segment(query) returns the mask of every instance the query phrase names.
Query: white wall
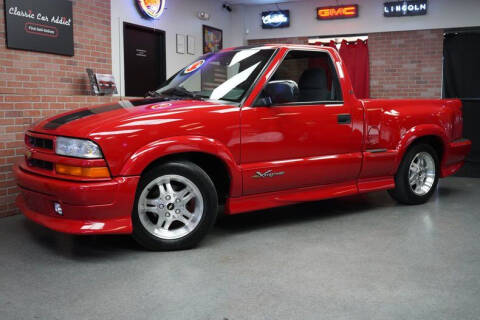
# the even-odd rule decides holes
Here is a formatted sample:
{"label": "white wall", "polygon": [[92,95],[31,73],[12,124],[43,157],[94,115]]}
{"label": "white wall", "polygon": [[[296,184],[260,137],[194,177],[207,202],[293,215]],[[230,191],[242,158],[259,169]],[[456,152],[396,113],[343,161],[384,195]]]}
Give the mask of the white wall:
{"label": "white wall", "polygon": [[[428,14],[424,16],[391,18],[383,18],[383,0],[310,0],[280,3],[280,9],[289,9],[291,16],[291,27],[282,29],[262,29],[260,25],[260,13],[265,10],[274,10],[276,5],[234,5],[231,14],[223,9],[221,0],[166,0],[166,10],[159,20],[149,20],[143,17],[137,10],[135,6],[135,0],[111,0],[112,52],[113,73],[119,88],[120,95],[124,95],[123,54],[123,21],[164,30],[166,34],[166,45],[167,77],[171,75],[202,54],[202,23],[224,30],[224,48],[246,44],[248,39],[260,39],[304,36],[308,37],[393,31],[480,26],[480,0],[429,0]],[[337,4],[359,3],[359,18],[325,21],[318,21],[315,15],[316,7]],[[196,55],[176,54],[176,33],[194,35],[196,40]],[[199,20],[196,16],[199,10],[208,11],[212,18],[208,21]]]}
{"label": "white wall", "polygon": [[245,16],[244,24],[242,27],[244,31],[248,29],[248,34],[245,34],[245,39],[260,39],[305,36],[322,36],[348,34],[427,29],[480,26],[480,0],[428,0],[428,15],[412,17],[383,18],[383,3],[388,0],[339,0],[338,4],[359,4],[359,18],[322,21],[316,20],[316,8],[321,6],[336,5],[337,0],[308,0],[303,1],[283,3],[279,4],[281,9],[289,9],[291,17],[291,27],[281,29],[262,29],[260,25],[260,15],[263,10],[275,10],[276,5],[250,5],[244,6],[243,12],[239,13]]}
{"label": "white wall", "polygon": [[[230,39],[237,39],[239,36],[232,36],[233,19],[232,14],[222,8],[222,2],[217,0],[167,0],[166,5],[166,9],[162,16],[157,20],[150,20],[143,17],[136,8],[135,0],[111,0],[112,49],[112,61],[113,73],[118,87],[120,95],[124,96],[123,39],[123,22],[127,22],[145,26],[162,30],[166,32],[166,46],[167,78],[202,54],[202,25],[204,24],[221,29],[223,30],[224,42],[224,48],[240,44],[243,39],[239,39],[240,42],[235,43]],[[176,33],[193,35],[195,38],[196,55],[176,54]],[[211,19],[207,21],[202,21],[196,17],[198,10],[208,11],[211,15]],[[241,35],[241,31],[237,31],[238,34]]]}

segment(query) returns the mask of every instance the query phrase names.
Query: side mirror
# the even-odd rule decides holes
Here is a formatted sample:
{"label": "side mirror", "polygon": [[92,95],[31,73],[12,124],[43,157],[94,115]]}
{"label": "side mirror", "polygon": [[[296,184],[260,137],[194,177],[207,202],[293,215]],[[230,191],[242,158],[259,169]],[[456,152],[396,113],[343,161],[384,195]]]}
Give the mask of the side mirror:
{"label": "side mirror", "polygon": [[296,101],[298,97],[299,91],[298,85],[295,81],[289,80],[280,80],[276,81],[270,81],[265,87],[261,96],[257,101],[255,105],[260,106],[270,106],[276,104],[287,103]]}

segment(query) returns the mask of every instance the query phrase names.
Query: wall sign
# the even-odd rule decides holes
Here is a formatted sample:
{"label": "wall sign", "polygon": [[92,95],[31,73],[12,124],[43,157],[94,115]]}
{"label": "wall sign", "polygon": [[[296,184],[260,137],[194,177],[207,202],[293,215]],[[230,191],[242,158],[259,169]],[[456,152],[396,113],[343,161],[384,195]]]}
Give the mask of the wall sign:
{"label": "wall sign", "polygon": [[275,11],[266,11],[262,12],[261,16],[262,24],[262,28],[265,29],[282,28],[291,26],[290,25],[290,11],[288,10],[279,10]]}
{"label": "wall sign", "polygon": [[425,15],[427,12],[427,0],[414,0],[412,1],[404,1],[388,2],[384,3],[384,16],[387,17],[416,16],[421,15]]}
{"label": "wall sign", "polygon": [[166,0],[136,0],[136,1],[141,12],[149,18],[154,19],[158,19],[163,14],[165,7]]}
{"label": "wall sign", "polygon": [[73,27],[73,17],[72,2],[67,0],[5,0],[6,36],[7,48],[44,52],[72,56],[74,55]]}
{"label": "wall sign", "polygon": [[341,5],[337,6],[317,7],[317,20],[330,20],[337,19],[354,18],[358,17],[359,13],[358,4],[353,4],[351,5]]}

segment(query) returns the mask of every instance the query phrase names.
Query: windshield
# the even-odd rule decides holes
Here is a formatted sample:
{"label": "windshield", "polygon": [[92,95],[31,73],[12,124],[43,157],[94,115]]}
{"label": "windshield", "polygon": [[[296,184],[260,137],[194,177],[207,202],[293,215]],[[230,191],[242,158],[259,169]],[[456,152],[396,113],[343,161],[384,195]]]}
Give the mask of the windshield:
{"label": "windshield", "polygon": [[156,94],[169,94],[220,100],[226,100],[236,102],[240,102],[247,91],[272,55],[275,50],[271,49],[250,48],[227,51],[222,51],[217,53],[204,55],[180,71],[168,80],[164,86],[156,91]]}

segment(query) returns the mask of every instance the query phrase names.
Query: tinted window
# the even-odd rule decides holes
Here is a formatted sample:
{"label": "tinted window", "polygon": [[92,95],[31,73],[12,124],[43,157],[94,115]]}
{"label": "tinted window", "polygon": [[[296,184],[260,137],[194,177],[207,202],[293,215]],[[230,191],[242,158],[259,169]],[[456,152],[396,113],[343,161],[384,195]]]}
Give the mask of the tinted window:
{"label": "tinted window", "polygon": [[323,52],[307,51],[290,51],[274,74],[270,81],[289,80],[294,82],[298,87],[298,93],[293,103],[313,102],[324,101],[341,101],[342,97],[337,75],[330,57],[327,53]]}
{"label": "tinted window", "polygon": [[223,51],[213,54],[206,55],[198,59],[169,79],[163,87],[156,91],[160,94],[174,88],[179,88],[190,92],[202,97],[218,100],[224,100],[240,102],[274,52],[273,49],[250,48],[234,50]]}

